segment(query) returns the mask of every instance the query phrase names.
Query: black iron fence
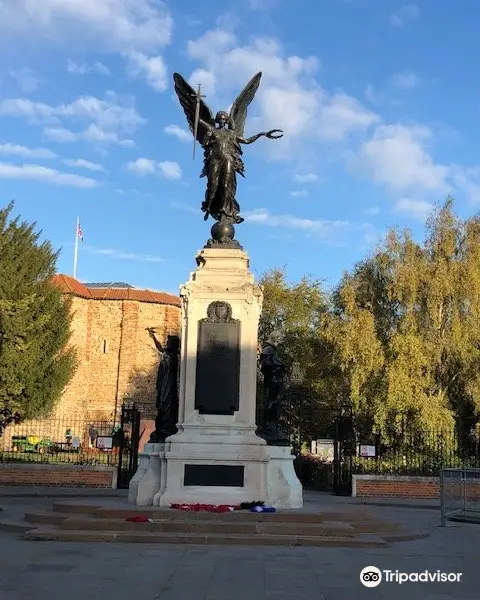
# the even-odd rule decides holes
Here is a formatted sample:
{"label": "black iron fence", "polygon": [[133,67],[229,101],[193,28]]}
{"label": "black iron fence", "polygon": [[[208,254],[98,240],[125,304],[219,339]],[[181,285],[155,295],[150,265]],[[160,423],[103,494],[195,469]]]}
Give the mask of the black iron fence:
{"label": "black iron fence", "polygon": [[[391,415],[391,426],[378,434],[364,421],[357,419],[347,401],[335,407],[322,406],[314,392],[302,386],[291,386],[284,395],[283,414],[283,426],[290,436],[297,458],[295,462],[296,471],[303,484],[312,489],[331,491],[335,488],[336,473],[346,471],[348,479],[355,474],[383,474],[438,477],[442,468],[480,468],[480,438],[475,429],[455,424],[439,427],[430,427],[410,415]],[[342,431],[342,424],[348,422],[348,414],[351,422],[349,431]]]}
{"label": "black iron fence", "polygon": [[81,417],[59,417],[25,422],[7,427],[0,439],[0,462],[57,463],[67,463],[81,465],[117,465],[121,438],[120,425],[116,425],[111,421],[91,421]]}
{"label": "black iron fence", "polygon": [[480,466],[480,438],[473,432],[466,433],[459,431],[457,427],[453,425],[449,428],[428,428],[424,426],[420,429],[415,424],[402,427],[396,437],[384,439],[380,434],[375,436],[374,443],[369,447],[371,456],[361,456],[363,447],[359,444],[354,463],[354,472],[358,474],[388,474],[430,476],[439,476],[440,470],[446,468],[475,468]]}
{"label": "black iron fence", "polygon": [[480,468],[480,440],[475,436],[470,436],[467,445],[464,438],[453,426],[450,431],[432,429],[412,432],[407,432],[405,437],[387,445],[380,436],[375,436],[375,440],[368,443],[362,443],[362,438],[358,437],[352,446],[350,455],[343,456],[339,461],[335,454],[335,445],[338,441],[326,438],[314,441],[309,451],[303,451],[296,459],[296,471],[304,486],[314,490],[333,491],[335,482],[335,474],[337,469],[348,469],[349,476],[357,474],[421,476],[438,477],[442,469],[453,468]]}

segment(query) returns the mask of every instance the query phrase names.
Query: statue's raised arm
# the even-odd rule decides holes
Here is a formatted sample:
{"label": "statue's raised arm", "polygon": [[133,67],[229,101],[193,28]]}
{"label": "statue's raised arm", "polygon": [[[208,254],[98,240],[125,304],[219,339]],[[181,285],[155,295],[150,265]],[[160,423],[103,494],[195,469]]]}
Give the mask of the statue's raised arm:
{"label": "statue's raised arm", "polygon": [[207,177],[207,186],[202,207],[206,221],[210,214],[219,224],[212,226],[212,236],[217,243],[232,243],[234,232],[233,225],[243,222],[236,196],[237,183],[236,174],[243,176],[245,170],[243,161],[241,144],[251,144],[263,136],[273,140],[283,136],[283,131],[277,129],[260,133],[248,138],[244,138],[244,132],[248,108],[254,98],[260,84],[262,74],[258,73],[251,79],[233,103],[230,113],[219,111],[214,118],[200,93],[194,90],[180,74],[174,73],[175,90],[187,118],[189,127],[196,139],[204,149],[204,164],[201,177]]}
{"label": "statue's raised arm", "polygon": [[229,117],[229,125],[231,129],[235,130],[238,142],[244,144],[249,144],[253,143],[263,136],[272,139],[278,139],[283,137],[283,132],[278,129],[271,130],[267,132],[262,132],[248,138],[244,138],[244,132],[248,108],[256,93],[260,84],[262,74],[260,71],[252,78],[239,95],[232,106]]}

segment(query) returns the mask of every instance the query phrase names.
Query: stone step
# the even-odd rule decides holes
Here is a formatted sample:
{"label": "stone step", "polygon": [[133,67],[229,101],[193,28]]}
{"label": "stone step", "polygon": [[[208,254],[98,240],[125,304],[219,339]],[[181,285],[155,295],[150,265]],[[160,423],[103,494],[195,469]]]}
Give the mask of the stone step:
{"label": "stone step", "polygon": [[3,531],[22,533],[32,529],[36,527],[34,524],[30,524],[25,521],[18,518],[12,518],[5,518],[0,521],[0,530]]}
{"label": "stone step", "polygon": [[391,543],[424,539],[428,537],[429,533],[425,531],[419,532],[414,533],[404,529],[405,530],[397,532],[391,533],[385,533],[381,534],[381,538],[387,542],[387,543]]}
{"label": "stone step", "polygon": [[125,518],[139,516],[155,519],[184,521],[187,517],[192,520],[207,521],[238,521],[240,515],[243,522],[261,522],[304,523],[308,524],[328,521],[358,523],[369,520],[370,516],[367,512],[353,510],[347,511],[314,513],[290,511],[278,511],[274,513],[255,513],[247,511],[234,511],[226,513],[202,512],[184,511],[157,507],[133,508],[105,508],[91,504],[82,504],[62,501],[53,503],[53,511],[62,513],[92,515],[103,518]]}
{"label": "stone step", "polygon": [[380,521],[369,521],[371,520],[359,523],[350,523],[356,535],[357,534],[372,534],[379,533],[381,534],[389,532],[394,532],[405,529],[404,528],[403,524],[395,521],[388,521],[384,520]]}
{"label": "stone step", "polygon": [[[79,518],[71,513],[59,513],[51,511],[25,513],[25,519],[28,523],[37,524],[62,525],[62,529],[109,530],[132,530],[139,529],[143,531],[189,531],[206,532],[225,531],[225,527],[232,533],[238,532],[242,533],[269,532],[285,535],[300,534],[308,534],[313,528],[317,535],[324,531],[325,535],[350,536],[361,534],[373,534],[402,533],[403,525],[397,522],[381,521],[367,521],[360,523],[350,523],[335,521],[322,521],[318,523],[302,524],[266,520],[258,521],[247,521],[244,517],[251,516],[247,513],[235,513],[236,519],[224,520],[220,519],[203,521],[192,518],[192,513],[182,513],[183,520],[163,519],[154,519],[154,523],[132,523],[123,518],[99,518],[95,515],[83,515]],[[162,516],[157,513],[155,517]]]}
{"label": "stone step", "polygon": [[94,514],[102,506],[88,503],[80,503],[60,501],[54,501],[53,504],[53,511],[63,513],[86,514]]}
{"label": "stone step", "polygon": [[321,537],[352,537],[356,534],[350,524],[339,522],[326,522],[319,524],[312,524],[306,525],[275,522],[270,523],[266,522],[255,523],[243,522],[240,514],[238,522],[213,521],[207,522],[188,520],[183,521],[157,520],[151,523],[133,523],[123,519],[73,518],[64,519],[58,526],[63,530],[69,530],[90,531],[94,530],[109,531],[129,531],[175,533],[216,534],[271,535]]}
{"label": "stone step", "polygon": [[296,536],[288,536],[265,534],[249,535],[229,533],[177,533],[126,531],[85,531],[58,529],[46,526],[42,526],[23,533],[23,537],[30,540],[43,541],[91,542],[140,543],[204,545],[291,546],[342,547],[362,548],[387,546],[387,542],[379,537],[364,535],[353,537],[328,537],[300,535]]}
{"label": "stone step", "polygon": [[59,525],[63,521],[70,518],[69,514],[64,514],[52,511],[44,511],[40,512],[27,512],[24,517],[26,522],[34,524],[40,524]]}

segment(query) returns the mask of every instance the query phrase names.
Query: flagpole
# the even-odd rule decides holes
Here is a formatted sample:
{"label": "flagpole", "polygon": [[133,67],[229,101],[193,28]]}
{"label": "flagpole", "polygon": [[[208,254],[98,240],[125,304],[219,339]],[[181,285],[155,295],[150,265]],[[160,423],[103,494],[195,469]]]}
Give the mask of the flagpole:
{"label": "flagpole", "polygon": [[76,275],[78,258],[78,252],[79,230],[79,217],[77,217],[76,227],[75,232],[74,256],[73,271],[73,278],[76,279]]}

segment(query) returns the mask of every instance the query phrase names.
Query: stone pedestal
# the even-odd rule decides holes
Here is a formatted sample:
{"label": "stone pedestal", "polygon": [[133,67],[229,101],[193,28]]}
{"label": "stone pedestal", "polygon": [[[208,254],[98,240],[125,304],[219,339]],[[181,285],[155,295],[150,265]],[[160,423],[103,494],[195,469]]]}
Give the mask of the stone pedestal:
{"label": "stone pedestal", "polygon": [[[139,454],[139,465],[136,472],[129,485],[129,494],[128,499],[129,503],[139,506],[147,506],[158,505],[158,500],[163,492],[165,485],[166,473],[165,450],[165,444],[161,443],[146,443],[143,452]],[[157,496],[157,502],[154,501]]]}
{"label": "stone pedestal", "polygon": [[300,485],[294,473],[290,448],[267,446],[265,440],[256,435],[256,395],[258,326],[263,297],[249,269],[249,258],[244,250],[219,246],[202,249],[197,257],[197,267],[181,290],[183,324],[182,329],[178,432],[167,439],[162,450],[146,445],[139,468],[130,486],[131,503],[169,506],[174,503],[238,504],[242,502],[264,501],[280,508],[297,508],[303,505]]}
{"label": "stone pedestal", "polygon": [[293,464],[294,457],[291,453],[291,448],[283,446],[267,446],[267,453],[270,458],[267,469],[267,503],[277,509],[303,508],[303,488],[295,472]]}
{"label": "stone pedestal", "polygon": [[[197,267],[181,290],[183,322],[181,353],[179,429],[177,434],[169,438],[166,443],[167,477],[165,490],[160,499],[160,505],[167,506],[174,502],[223,503],[239,503],[243,501],[266,500],[267,495],[266,484],[268,458],[265,442],[256,435],[255,415],[257,342],[258,324],[263,296],[250,273],[248,256],[242,249],[203,248],[197,257]],[[200,363],[205,355],[212,352],[211,343],[217,344],[216,356],[212,356],[210,364]],[[219,307],[220,313],[215,315],[215,306]]]}

